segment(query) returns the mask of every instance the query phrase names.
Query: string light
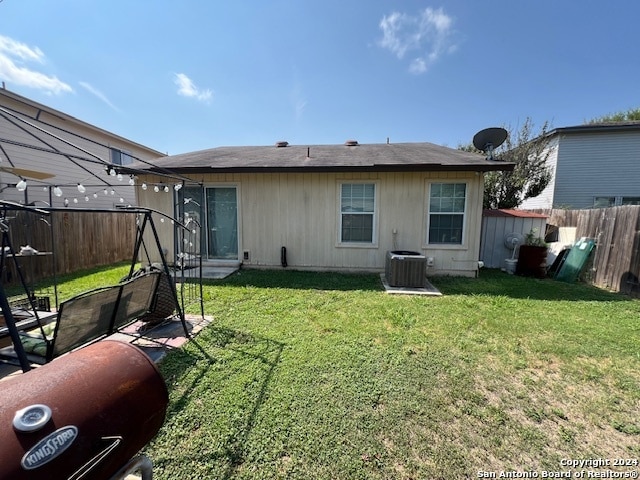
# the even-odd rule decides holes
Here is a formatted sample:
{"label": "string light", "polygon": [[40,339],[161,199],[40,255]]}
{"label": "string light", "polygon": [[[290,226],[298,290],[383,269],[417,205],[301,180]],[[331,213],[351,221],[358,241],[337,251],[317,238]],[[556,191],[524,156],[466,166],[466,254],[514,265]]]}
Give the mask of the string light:
{"label": "string light", "polygon": [[98,195],[95,191],[93,194],[93,198],[96,199],[98,198]]}
{"label": "string light", "polygon": [[167,193],[169,192],[169,187],[167,186],[164,187],[164,192]]}
{"label": "string light", "polygon": [[175,184],[174,186],[174,190],[177,192],[178,191],[182,188],[182,184]]}
{"label": "string light", "polygon": [[159,186],[157,185],[155,185],[154,188],[154,192],[158,193],[160,190]]}
{"label": "string light", "polygon": [[146,191],[148,187],[147,186],[146,182],[143,182],[141,186],[142,190],[145,190]]}
{"label": "string light", "polygon": [[54,195],[58,197],[60,197],[64,194],[59,186],[55,186],[53,190]]}
{"label": "string light", "polygon": [[132,174],[129,178],[128,182],[130,186],[134,186],[135,184],[135,180]]}
{"label": "string light", "polygon": [[64,205],[67,206],[69,205],[69,201],[66,197],[64,200]]}
{"label": "string light", "polygon": [[22,179],[21,179],[16,186],[16,189],[21,192],[25,191],[27,187],[27,183],[26,180]]}
{"label": "string light", "polygon": [[120,173],[118,173],[117,176],[118,181],[120,181],[120,183],[123,179],[123,175]]}
{"label": "string light", "polygon": [[89,202],[90,198],[89,200],[89,196],[85,196],[85,201],[88,202]]}
{"label": "string light", "polygon": [[78,203],[78,199],[76,198],[74,198],[73,201],[76,205]]}
{"label": "string light", "polygon": [[86,192],[86,188],[80,183],[78,183],[77,188],[79,192],[80,193],[84,193]]}

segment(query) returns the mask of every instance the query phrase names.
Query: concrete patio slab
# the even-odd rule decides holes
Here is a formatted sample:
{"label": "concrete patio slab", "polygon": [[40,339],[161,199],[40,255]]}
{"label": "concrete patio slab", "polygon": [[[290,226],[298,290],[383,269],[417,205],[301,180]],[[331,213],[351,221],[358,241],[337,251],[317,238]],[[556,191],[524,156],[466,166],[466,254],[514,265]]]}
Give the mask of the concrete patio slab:
{"label": "concrete patio slab", "polygon": [[436,288],[425,278],[425,287],[396,287],[390,286],[385,277],[384,273],[380,273],[380,277],[383,285],[387,294],[393,294],[417,295],[438,296],[442,296],[442,293]]}

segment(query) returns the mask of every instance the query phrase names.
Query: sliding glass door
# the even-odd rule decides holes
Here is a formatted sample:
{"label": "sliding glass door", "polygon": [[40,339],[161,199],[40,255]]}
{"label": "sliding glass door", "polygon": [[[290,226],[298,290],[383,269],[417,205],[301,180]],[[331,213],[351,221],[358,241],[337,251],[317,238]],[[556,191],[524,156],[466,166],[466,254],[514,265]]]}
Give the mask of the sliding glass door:
{"label": "sliding glass door", "polygon": [[185,212],[187,217],[197,221],[201,227],[203,234],[200,245],[203,259],[218,260],[238,260],[238,221],[237,188],[232,186],[201,187],[184,187],[178,194],[179,216],[184,218]]}
{"label": "sliding glass door", "polygon": [[206,189],[208,229],[207,227],[208,241],[208,259],[238,260],[237,197],[236,187],[211,187]]}

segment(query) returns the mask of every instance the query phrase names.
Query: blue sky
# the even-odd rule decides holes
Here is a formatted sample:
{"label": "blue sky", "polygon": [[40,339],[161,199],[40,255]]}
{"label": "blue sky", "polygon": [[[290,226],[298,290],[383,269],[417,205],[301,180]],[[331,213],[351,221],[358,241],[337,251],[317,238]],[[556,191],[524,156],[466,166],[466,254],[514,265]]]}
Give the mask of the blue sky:
{"label": "blue sky", "polygon": [[537,126],[548,120],[555,127],[575,125],[606,114],[640,107],[640,57],[637,37],[640,3],[635,0],[598,1],[516,0],[389,1],[369,0],[178,1],[0,0],[0,78],[8,89],[97,126],[166,153],[175,154],[226,145],[270,145],[281,139],[294,144],[339,144],[354,138],[361,143],[428,142],[454,147],[469,142],[478,130],[492,126],[517,126],[530,116]]}

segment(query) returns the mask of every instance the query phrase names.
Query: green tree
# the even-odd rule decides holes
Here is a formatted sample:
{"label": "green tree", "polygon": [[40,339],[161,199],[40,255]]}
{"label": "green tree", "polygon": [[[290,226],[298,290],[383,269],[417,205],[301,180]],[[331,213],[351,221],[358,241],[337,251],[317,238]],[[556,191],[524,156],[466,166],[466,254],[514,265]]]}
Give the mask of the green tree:
{"label": "green tree", "polygon": [[[508,209],[517,208],[524,200],[538,196],[550,182],[552,176],[546,162],[549,156],[549,123],[545,122],[539,130],[535,131],[533,121],[528,117],[519,129],[507,128],[508,134],[507,138],[501,146],[494,150],[493,156],[495,161],[513,162],[515,166],[513,171],[495,171],[484,173],[484,190],[483,207],[489,209]],[[458,147],[466,151],[479,151],[471,144]]]}
{"label": "green tree", "polygon": [[586,124],[615,123],[627,122],[634,121],[640,121],[640,108],[635,108],[623,112],[619,112],[592,119],[586,122]]}

